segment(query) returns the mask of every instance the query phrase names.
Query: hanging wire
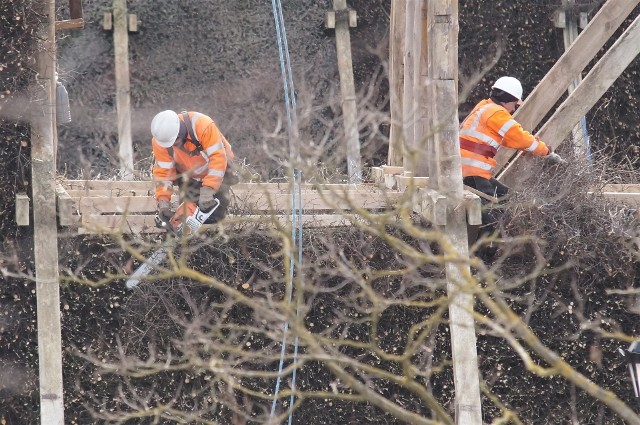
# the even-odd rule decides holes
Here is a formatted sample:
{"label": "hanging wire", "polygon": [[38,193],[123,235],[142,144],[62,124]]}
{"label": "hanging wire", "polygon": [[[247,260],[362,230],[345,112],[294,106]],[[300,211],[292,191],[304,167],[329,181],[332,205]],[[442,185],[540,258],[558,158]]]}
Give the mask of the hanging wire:
{"label": "hanging wire", "polygon": [[[274,18],[278,45],[278,49],[284,88],[285,102],[289,135],[289,155],[290,163],[293,168],[293,178],[291,184],[292,230],[291,240],[295,243],[297,238],[298,252],[298,264],[302,264],[302,208],[301,173],[294,165],[300,163],[300,155],[295,93],[290,59],[283,14],[281,0],[272,0]],[[287,321],[283,328],[283,335],[278,372],[270,414],[270,419],[274,418],[282,378],[281,374],[284,366],[284,359],[286,351],[286,345],[289,322]],[[292,300],[295,271],[294,251],[292,248],[289,274],[288,303],[290,304]],[[288,424],[292,424],[295,385],[296,377],[296,368],[294,367],[292,377]],[[294,353],[293,357],[294,365],[297,361],[298,349],[298,337],[296,336],[294,342]],[[299,315],[299,302],[296,309],[296,315]],[[295,189],[297,185],[297,194]]]}

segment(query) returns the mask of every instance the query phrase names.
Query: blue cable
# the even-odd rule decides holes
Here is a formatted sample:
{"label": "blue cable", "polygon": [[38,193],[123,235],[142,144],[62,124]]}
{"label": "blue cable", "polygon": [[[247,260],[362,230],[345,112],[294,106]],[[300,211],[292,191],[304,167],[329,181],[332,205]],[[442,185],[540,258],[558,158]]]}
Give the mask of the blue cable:
{"label": "blue cable", "polygon": [[[294,165],[294,159],[299,162],[300,152],[292,135],[291,127],[297,126],[296,103],[292,72],[283,14],[281,0],[272,0],[273,11],[278,45],[278,49],[284,88],[285,102],[289,132],[290,161]],[[292,190],[291,204],[292,208],[292,241],[296,241],[296,234],[298,241],[298,263],[302,264],[302,228],[301,173],[294,168],[294,181],[298,186],[298,194],[296,198],[296,191]],[[270,419],[274,417],[279,393],[286,349],[286,342],[289,325],[288,320],[283,326],[283,337],[277,378],[270,415]],[[295,384],[296,376],[296,369],[294,368],[292,376],[291,393],[288,423],[292,423]],[[294,278],[295,262],[291,261],[290,270],[289,305],[292,300],[293,289],[292,285]],[[294,353],[293,360],[295,365],[298,353],[298,337],[296,336],[294,343]],[[299,315],[299,303],[296,309],[296,314]],[[295,131],[296,137],[299,132]]]}

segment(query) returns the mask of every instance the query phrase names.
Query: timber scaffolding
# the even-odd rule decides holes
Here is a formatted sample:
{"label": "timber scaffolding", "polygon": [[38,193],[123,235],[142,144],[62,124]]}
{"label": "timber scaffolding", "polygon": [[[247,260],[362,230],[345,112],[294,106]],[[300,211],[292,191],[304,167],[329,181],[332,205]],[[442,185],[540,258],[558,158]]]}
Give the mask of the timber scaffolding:
{"label": "timber scaffolding", "polygon": [[[304,185],[302,189],[304,215],[332,225],[358,215],[358,208],[377,213],[404,200],[411,203],[413,209],[442,227],[460,258],[469,257],[466,223],[479,223],[479,198],[462,187],[458,133],[458,0],[391,0],[390,68],[391,130],[388,166],[375,167],[373,183],[353,182],[347,186]],[[56,223],[89,233],[119,229],[123,231],[153,231],[154,202],[152,182],[56,180],[56,62],[56,30],[83,27],[81,0],[69,0],[71,19],[56,23],[56,1],[41,0],[42,15],[48,18],[39,32],[42,45],[37,61],[38,79],[34,84],[36,96],[32,126],[32,181],[35,271],[37,300],[41,423],[64,424],[57,228]],[[575,40],[571,44],[514,116],[527,129],[536,128],[614,33],[637,6],[640,0],[607,0]],[[469,274],[469,266],[449,261],[446,268],[454,379],[456,424],[482,425],[472,294],[460,291],[459,282],[464,282],[463,269]],[[573,129],[640,52],[640,20],[638,16],[536,133],[553,148],[561,144]],[[113,13],[105,15],[104,29],[114,31],[118,126],[122,175],[131,175],[131,150],[127,36],[137,30],[137,19],[126,12],[126,0],[113,0]],[[263,217],[291,213],[289,185],[237,184],[231,212]],[[336,29],[343,107],[355,104],[351,91],[352,73],[347,29],[357,24],[357,18],[345,0],[333,0],[334,10],[327,15],[327,25]],[[499,150],[497,157],[500,180],[517,187],[517,178],[532,167],[527,158],[512,157],[509,150]],[[640,188],[637,184],[605,187],[606,196],[640,207]],[[575,8],[586,2],[563,0],[557,21],[569,29],[568,17],[582,17],[583,12]],[[19,225],[29,225],[29,199],[26,194],[16,194],[16,218]],[[360,160],[358,137],[347,138],[349,162],[357,181]],[[346,134],[352,135],[353,123],[345,120]],[[352,111],[342,110],[344,116],[352,116]]]}
{"label": "timber scaffolding", "polygon": [[[403,167],[382,166],[372,168],[373,183],[349,184],[302,184],[300,191],[303,209],[302,224],[306,227],[324,227],[347,226],[362,218],[357,211],[364,211],[368,214],[384,214],[403,202],[409,204],[412,211],[435,225],[446,225],[446,198],[428,188],[428,178],[407,177]],[[152,181],[90,180],[59,180],[56,191],[59,225],[79,234],[101,234],[117,232],[128,234],[165,232],[155,226],[156,202],[153,196],[154,190]],[[252,222],[263,222],[275,219],[282,223],[291,222],[291,186],[287,183],[240,183],[232,187],[229,219],[239,218]],[[640,184],[608,184],[600,192],[607,198],[622,202],[634,208],[640,208]],[[463,198],[468,225],[481,225],[481,204],[479,194],[468,187]],[[19,216],[28,218],[28,198],[20,200]],[[178,203],[178,197],[174,194],[171,202]]]}

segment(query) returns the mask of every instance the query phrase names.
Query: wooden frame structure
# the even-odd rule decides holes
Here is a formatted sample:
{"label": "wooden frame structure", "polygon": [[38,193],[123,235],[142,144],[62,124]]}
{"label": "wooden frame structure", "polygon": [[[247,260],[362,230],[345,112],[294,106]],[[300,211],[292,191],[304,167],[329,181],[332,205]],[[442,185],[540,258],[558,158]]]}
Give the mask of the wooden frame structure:
{"label": "wooden frame structure", "polygon": [[[480,224],[480,203],[477,195],[463,190],[458,149],[457,66],[458,0],[392,0],[391,44],[392,132],[389,159],[391,166],[374,167],[375,183],[346,185],[304,185],[302,189],[305,215],[324,225],[344,224],[361,209],[373,212],[385,209],[402,200],[411,202],[412,209],[443,228],[462,257],[469,254],[465,223]],[[48,20],[42,29],[43,51],[38,63],[39,77],[36,87],[41,99],[42,113],[33,121],[33,204],[38,324],[41,417],[48,423],[64,424],[61,360],[60,315],[56,214],[59,225],[72,227],[82,233],[154,231],[153,218],[155,211],[151,182],[113,181],[55,181],[55,75],[55,33],[55,29],[78,28],[83,26],[81,0],[70,0],[71,20],[55,23],[55,1],[42,0],[42,9]],[[576,76],[581,72],[638,4],[640,0],[608,0],[531,94],[515,117],[528,128],[536,127]],[[472,296],[459,291],[461,265],[451,263],[446,266],[448,288],[451,298],[450,312],[456,398],[456,422],[472,425],[481,424],[481,415],[474,327]],[[553,147],[559,145],[580,117],[589,110],[640,51],[640,18],[637,18],[540,130],[539,135]],[[289,185],[247,184],[234,187],[235,197],[233,207],[245,216],[277,217],[283,221],[291,213]],[[605,195],[640,207],[640,185],[605,187]],[[126,40],[126,0],[114,0],[114,19],[119,38]],[[502,151],[497,157],[503,179],[514,178],[514,164],[525,162]],[[119,102],[119,136],[126,135],[130,124],[120,113],[129,110],[127,96],[121,96]],[[25,224],[25,197],[17,194],[17,220]],[[346,0],[334,0],[334,9],[346,10]],[[128,170],[129,150],[121,151]],[[121,48],[119,58],[126,58],[127,53]],[[348,32],[348,26],[343,19],[340,24]],[[117,74],[127,68],[119,64]],[[122,86],[129,85],[126,75]]]}

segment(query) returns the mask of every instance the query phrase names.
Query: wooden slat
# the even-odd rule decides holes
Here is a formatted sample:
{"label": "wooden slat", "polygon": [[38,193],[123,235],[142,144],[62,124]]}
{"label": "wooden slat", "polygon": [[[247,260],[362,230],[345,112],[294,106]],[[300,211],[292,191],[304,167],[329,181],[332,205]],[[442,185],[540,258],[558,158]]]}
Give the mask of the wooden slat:
{"label": "wooden slat", "polygon": [[640,193],[614,192],[604,192],[602,195],[610,201],[615,202],[623,203],[632,207],[640,207]]}

